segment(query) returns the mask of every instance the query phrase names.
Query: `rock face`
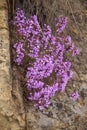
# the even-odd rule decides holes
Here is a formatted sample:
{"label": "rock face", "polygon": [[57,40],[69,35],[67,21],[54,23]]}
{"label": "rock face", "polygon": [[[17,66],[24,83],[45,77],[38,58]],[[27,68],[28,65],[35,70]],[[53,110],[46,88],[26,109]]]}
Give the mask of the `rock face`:
{"label": "rock face", "polygon": [[[72,68],[74,72],[73,78],[72,79],[67,86],[65,92],[61,94],[57,94],[52,100],[52,104],[48,109],[41,112],[34,109],[30,103],[24,100],[23,93],[20,83],[18,79],[18,73],[16,68],[14,66],[12,70],[10,58],[10,40],[11,38],[9,34],[8,19],[8,8],[6,0],[1,0],[0,3],[0,130],[76,130],[86,130],[87,128],[87,42],[87,25],[86,27],[87,19],[87,1],[85,0],[75,0],[77,1],[69,0],[33,0],[27,0],[26,2],[22,3],[27,16],[33,14],[37,14],[38,17],[41,25],[43,25],[43,23],[47,23],[52,26],[53,32],[55,33],[54,25],[55,23],[55,18],[61,15],[63,16],[67,16],[69,22],[64,33],[72,36],[73,41],[79,49],[80,53],[79,55],[74,61]],[[71,92],[77,90],[78,90],[80,95],[78,101],[75,102],[70,100],[67,95]]]}
{"label": "rock face", "polygon": [[[6,0],[1,0],[0,3],[0,130],[24,130],[24,128],[22,129],[21,127],[25,127],[25,123],[24,118],[25,118],[24,114],[19,114],[18,109],[17,111],[17,106],[13,100],[12,94],[11,93],[13,89],[12,84],[11,66],[10,63],[10,40],[9,36],[8,19],[8,11],[7,4]],[[19,120],[17,123],[17,119]],[[16,94],[18,91],[17,89]],[[22,100],[19,101],[22,102]]]}

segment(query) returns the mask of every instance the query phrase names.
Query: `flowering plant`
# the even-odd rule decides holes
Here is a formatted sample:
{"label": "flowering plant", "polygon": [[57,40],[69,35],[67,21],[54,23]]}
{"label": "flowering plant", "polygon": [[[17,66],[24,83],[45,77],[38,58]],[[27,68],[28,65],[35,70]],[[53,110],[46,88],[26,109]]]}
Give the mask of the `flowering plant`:
{"label": "flowering plant", "polygon": [[66,85],[68,81],[72,76],[71,66],[71,62],[64,57],[65,55],[69,54],[73,57],[77,55],[78,53],[78,49],[74,47],[74,45],[71,40],[71,36],[63,36],[62,33],[67,23],[67,18],[59,17],[56,22],[56,36],[54,36],[51,29],[49,25],[45,24],[44,24],[43,28],[41,28],[36,15],[29,17],[31,18],[26,18],[24,14],[23,10],[22,10],[18,8],[14,16],[13,20],[13,24],[15,28],[15,31],[18,36],[18,38],[14,44],[13,46],[15,50],[15,54],[14,59],[15,63],[19,66],[22,65],[22,67],[26,66],[25,60],[27,61],[26,74],[25,79],[26,77],[26,86],[29,93],[28,99],[32,101],[33,102],[35,107],[40,109],[41,110],[49,106],[51,97],[53,97],[54,96],[56,92],[63,92],[65,89]]}

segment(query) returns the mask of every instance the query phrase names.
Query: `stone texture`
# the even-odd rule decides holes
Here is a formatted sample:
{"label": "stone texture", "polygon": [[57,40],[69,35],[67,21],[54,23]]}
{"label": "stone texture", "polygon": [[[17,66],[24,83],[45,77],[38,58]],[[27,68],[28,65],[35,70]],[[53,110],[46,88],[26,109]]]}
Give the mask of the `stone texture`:
{"label": "stone texture", "polygon": [[0,0],[0,9],[7,9],[8,7],[6,1],[7,0]]}
{"label": "stone texture", "polygon": [[[24,130],[25,124],[25,118],[24,114],[20,114],[18,110],[17,111],[17,106],[14,101],[12,95],[12,93],[11,92],[13,87],[12,86],[12,76],[11,72],[10,57],[10,40],[9,35],[8,18],[8,8],[6,0],[1,0],[0,3],[0,130]],[[21,101],[22,103],[22,100]]]}
{"label": "stone texture", "polygon": [[0,9],[0,28],[2,29],[7,28],[8,25],[7,20],[8,22],[7,15],[8,15],[6,11],[7,10],[2,9],[1,11]]}

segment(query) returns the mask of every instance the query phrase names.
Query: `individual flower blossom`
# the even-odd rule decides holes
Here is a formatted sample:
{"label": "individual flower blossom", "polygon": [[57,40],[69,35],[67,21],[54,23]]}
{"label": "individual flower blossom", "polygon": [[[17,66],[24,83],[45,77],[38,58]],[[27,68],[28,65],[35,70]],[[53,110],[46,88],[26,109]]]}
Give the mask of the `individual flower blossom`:
{"label": "individual flower blossom", "polygon": [[70,37],[69,35],[65,37],[65,44],[70,45],[71,45],[72,41],[71,43],[71,35]]}
{"label": "individual flower blossom", "polygon": [[78,99],[79,95],[77,91],[73,93],[70,95],[70,98],[75,101]]}
{"label": "individual flower blossom", "polygon": [[74,44],[72,42],[71,45],[66,46],[66,51],[68,52],[72,52],[74,49]]}
{"label": "individual flower blossom", "polygon": [[76,48],[75,48],[72,53],[73,58],[74,57],[79,54],[79,50]]}

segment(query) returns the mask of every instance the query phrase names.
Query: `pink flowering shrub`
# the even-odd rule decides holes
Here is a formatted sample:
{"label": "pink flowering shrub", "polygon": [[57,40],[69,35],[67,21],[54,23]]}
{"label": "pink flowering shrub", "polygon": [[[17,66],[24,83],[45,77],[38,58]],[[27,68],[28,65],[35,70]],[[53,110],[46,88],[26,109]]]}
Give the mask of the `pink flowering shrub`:
{"label": "pink flowering shrub", "polygon": [[[74,47],[74,45],[71,40],[71,36],[62,36],[62,32],[65,28],[67,23],[67,18],[60,17],[57,19],[56,28],[57,35],[55,37],[52,33],[52,31],[49,25],[45,24],[44,24],[43,28],[41,28],[36,15],[29,17],[31,18],[26,18],[23,11],[18,8],[15,14],[12,22],[14,26],[16,34],[18,37],[16,41],[13,46],[15,51],[14,62],[19,66],[21,65],[26,68],[26,73],[25,77],[26,81],[26,86],[29,93],[28,99],[32,101],[34,104],[35,108],[39,108],[41,110],[48,107],[51,102],[50,103],[50,98],[54,96],[56,92],[62,92],[64,91],[68,81],[72,76],[71,66],[71,62],[65,58],[63,57],[68,54],[69,54],[73,57],[77,55],[78,53],[78,49]],[[27,62],[26,64],[25,62],[26,60]],[[27,64],[27,67],[25,67],[26,65]]]}

